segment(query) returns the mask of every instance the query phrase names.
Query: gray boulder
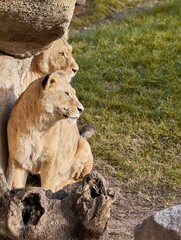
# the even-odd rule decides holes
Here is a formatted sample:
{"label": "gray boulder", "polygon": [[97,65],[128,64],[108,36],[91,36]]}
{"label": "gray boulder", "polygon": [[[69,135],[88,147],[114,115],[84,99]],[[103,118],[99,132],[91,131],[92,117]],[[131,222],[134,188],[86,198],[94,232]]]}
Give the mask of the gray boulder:
{"label": "gray boulder", "polygon": [[137,226],[136,227],[134,231],[134,239],[137,240],[181,240],[181,205],[176,205],[153,214],[149,217],[143,221],[143,223]]}
{"label": "gray boulder", "polygon": [[55,40],[63,35],[67,30],[73,14],[76,0],[47,0],[43,1],[31,0],[30,1],[22,0],[17,1],[15,0],[11,0],[7,1],[0,1],[0,27],[1,31],[0,38],[0,51],[6,54],[9,54],[18,57],[29,57],[34,54],[38,51],[42,50],[44,46]]}
{"label": "gray boulder", "polygon": [[27,87],[23,81],[22,81],[28,72],[31,61],[32,58],[22,59],[17,59],[13,57],[5,55],[0,55],[0,170],[4,172],[5,173],[6,171],[8,155],[7,138],[7,123],[10,112],[16,100],[20,95],[24,89],[24,87]]}

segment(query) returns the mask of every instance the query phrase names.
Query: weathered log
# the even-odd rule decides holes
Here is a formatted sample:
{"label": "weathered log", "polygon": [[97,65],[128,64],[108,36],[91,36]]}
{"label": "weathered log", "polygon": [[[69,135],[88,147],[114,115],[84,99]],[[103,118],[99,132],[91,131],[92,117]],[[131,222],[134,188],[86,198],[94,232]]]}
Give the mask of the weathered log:
{"label": "weathered log", "polygon": [[[93,172],[84,177],[83,181],[69,185],[54,193],[50,192],[52,191],[36,187],[18,189],[9,191],[6,184],[0,184],[0,211],[0,239],[3,240],[7,239],[18,240],[33,240],[38,239],[55,240],[59,239],[68,240],[79,240],[107,239],[106,234],[106,229],[110,214],[110,208],[112,203],[115,199],[116,195],[115,191],[107,187],[105,179],[98,172]],[[5,182],[4,174],[0,174],[0,182]]]}

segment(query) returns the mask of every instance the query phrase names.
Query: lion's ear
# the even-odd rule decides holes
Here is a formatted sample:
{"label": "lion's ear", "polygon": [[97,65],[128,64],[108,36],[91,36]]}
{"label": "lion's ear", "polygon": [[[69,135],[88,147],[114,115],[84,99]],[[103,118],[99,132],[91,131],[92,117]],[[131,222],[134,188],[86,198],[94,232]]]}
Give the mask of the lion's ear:
{"label": "lion's ear", "polygon": [[51,87],[54,82],[55,84],[56,80],[51,77],[51,74],[49,74],[45,76],[42,81],[42,85],[43,89],[47,89]]}

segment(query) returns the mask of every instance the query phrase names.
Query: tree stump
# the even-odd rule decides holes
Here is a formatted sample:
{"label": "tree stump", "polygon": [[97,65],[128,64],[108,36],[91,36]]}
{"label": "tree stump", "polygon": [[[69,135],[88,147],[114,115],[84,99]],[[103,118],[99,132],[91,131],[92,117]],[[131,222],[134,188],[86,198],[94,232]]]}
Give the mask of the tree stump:
{"label": "tree stump", "polygon": [[60,239],[65,240],[79,240],[107,239],[106,234],[106,229],[110,214],[110,208],[112,203],[116,197],[116,193],[114,190],[107,187],[105,179],[96,171],[85,176],[83,180],[67,186],[53,194],[51,191],[36,187],[9,190],[5,179],[3,173],[0,173],[0,239],[3,240],[7,239],[11,240],[42,240],[56,240]]}

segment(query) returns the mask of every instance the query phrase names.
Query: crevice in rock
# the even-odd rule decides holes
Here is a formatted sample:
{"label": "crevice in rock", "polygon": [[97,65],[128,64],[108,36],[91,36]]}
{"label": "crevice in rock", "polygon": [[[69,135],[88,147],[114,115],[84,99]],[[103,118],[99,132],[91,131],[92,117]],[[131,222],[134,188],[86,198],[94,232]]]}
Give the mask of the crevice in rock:
{"label": "crevice in rock", "polygon": [[96,191],[96,189],[92,187],[90,190],[91,192],[91,198],[93,199],[101,195],[100,193]]}
{"label": "crevice in rock", "polygon": [[25,200],[21,201],[23,202],[24,208],[22,212],[22,216],[24,224],[27,225],[37,225],[39,221],[39,220],[42,216],[44,214],[45,210],[41,205],[40,200],[40,196],[37,194],[31,194],[23,199]]}

